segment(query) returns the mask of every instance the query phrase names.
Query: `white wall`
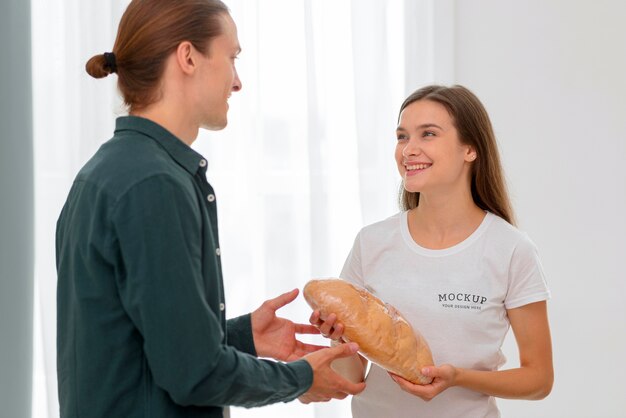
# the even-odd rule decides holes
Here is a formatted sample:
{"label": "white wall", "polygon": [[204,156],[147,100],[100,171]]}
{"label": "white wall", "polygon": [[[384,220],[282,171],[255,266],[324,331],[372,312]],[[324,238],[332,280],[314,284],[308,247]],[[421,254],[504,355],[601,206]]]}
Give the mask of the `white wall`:
{"label": "white wall", "polygon": [[[489,0],[456,0],[454,12],[455,31],[454,80],[473,90],[485,103],[496,129],[521,229],[526,230],[539,247],[553,296],[549,308],[553,339],[556,377],[553,393],[542,402],[499,401],[504,417],[603,417],[626,417],[626,275],[623,265],[626,255],[626,71],[626,3],[619,1],[532,0],[520,2]],[[517,361],[513,341],[507,343],[511,365]]]}

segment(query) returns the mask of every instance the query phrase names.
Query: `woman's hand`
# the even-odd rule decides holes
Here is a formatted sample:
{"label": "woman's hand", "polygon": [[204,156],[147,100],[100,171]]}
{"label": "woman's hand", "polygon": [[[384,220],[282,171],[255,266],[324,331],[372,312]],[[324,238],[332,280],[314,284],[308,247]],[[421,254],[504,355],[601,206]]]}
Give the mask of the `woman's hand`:
{"label": "woman's hand", "polygon": [[400,386],[402,390],[419,397],[426,401],[430,401],[448,388],[456,384],[457,369],[450,365],[445,364],[439,367],[431,366],[423,368],[421,372],[425,376],[434,378],[433,379],[432,383],[427,385],[417,385],[397,375],[390,373],[389,374],[394,381]]}
{"label": "woman's hand", "polygon": [[337,321],[337,317],[333,312],[324,319],[322,319],[319,310],[314,310],[309,319],[310,323],[318,329],[321,334],[325,337],[336,341],[340,340],[343,334],[344,330],[344,325]]}

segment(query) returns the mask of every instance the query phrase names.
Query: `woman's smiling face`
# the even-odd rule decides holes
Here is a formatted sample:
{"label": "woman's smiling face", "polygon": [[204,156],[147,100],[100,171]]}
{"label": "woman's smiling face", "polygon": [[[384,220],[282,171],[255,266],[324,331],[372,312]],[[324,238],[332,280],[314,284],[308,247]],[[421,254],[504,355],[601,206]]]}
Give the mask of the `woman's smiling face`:
{"label": "woman's smiling face", "polygon": [[475,153],[470,146],[461,142],[453,119],[444,106],[439,103],[429,100],[419,100],[410,104],[402,111],[397,129],[397,144],[395,154],[398,170],[404,181],[404,186],[407,191],[421,193],[456,188],[463,182],[469,186],[470,163],[475,157]]}

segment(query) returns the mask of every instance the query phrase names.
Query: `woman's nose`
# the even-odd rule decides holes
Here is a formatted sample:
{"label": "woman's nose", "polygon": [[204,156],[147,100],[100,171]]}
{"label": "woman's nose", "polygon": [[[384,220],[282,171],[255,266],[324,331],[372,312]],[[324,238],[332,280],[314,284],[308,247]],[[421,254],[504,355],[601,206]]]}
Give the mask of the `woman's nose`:
{"label": "woman's nose", "polygon": [[421,149],[419,145],[415,139],[409,139],[402,150],[402,153],[403,157],[407,158],[411,156],[415,156],[421,154]]}

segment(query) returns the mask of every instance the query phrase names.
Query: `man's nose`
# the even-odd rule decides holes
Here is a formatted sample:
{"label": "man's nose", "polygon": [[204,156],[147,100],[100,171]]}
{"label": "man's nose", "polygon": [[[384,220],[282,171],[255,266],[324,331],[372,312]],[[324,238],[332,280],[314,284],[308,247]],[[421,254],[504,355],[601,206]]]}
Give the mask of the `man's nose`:
{"label": "man's nose", "polygon": [[237,92],[241,90],[242,88],[242,83],[238,75],[238,73],[235,69],[235,76],[234,78],[232,87],[232,91]]}

